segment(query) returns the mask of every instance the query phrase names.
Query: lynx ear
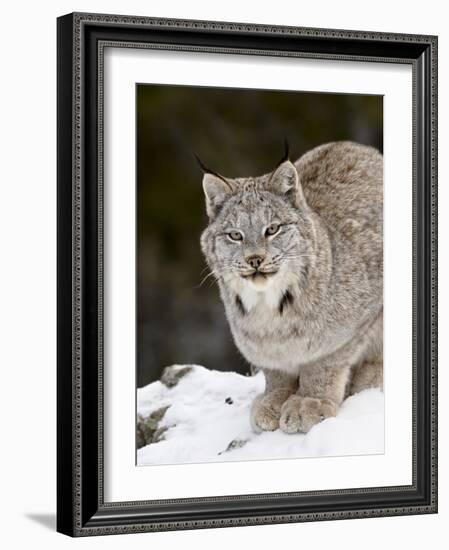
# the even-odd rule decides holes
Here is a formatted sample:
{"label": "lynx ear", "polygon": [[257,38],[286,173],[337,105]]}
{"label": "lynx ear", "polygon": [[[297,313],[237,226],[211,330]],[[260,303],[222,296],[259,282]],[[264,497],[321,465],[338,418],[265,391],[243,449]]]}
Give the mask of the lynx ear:
{"label": "lynx ear", "polygon": [[203,189],[205,194],[206,204],[206,208],[209,218],[214,218],[218,213],[225,202],[233,192],[233,188],[231,183],[221,176],[208,172],[203,175]]}
{"label": "lynx ear", "polygon": [[301,185],[299,181],[299,177],[296,168],[291,161],[287,159],[280,164],[273,172],[267,184],[268,190],[276,194],[282,195],[289,199],[297,208],[304,199]]}

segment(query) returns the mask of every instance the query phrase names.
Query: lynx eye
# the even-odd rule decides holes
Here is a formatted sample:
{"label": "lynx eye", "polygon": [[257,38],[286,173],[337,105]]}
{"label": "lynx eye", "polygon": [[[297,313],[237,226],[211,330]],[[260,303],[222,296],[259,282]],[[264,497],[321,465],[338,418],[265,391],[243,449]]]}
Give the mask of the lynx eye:
{"label": "lynx eye", "polygon": [[279,232],[280,226],[280,224],[279,224],[274,223],[269,226],[268,227],[265,232],[265,236],[272,236]]}
{"label": "lynx eye", "polygon": [[228,234],[228,236],[231,240],[236,241],[240,241],[243,239],[243,235],[238,231],[230,231]]}

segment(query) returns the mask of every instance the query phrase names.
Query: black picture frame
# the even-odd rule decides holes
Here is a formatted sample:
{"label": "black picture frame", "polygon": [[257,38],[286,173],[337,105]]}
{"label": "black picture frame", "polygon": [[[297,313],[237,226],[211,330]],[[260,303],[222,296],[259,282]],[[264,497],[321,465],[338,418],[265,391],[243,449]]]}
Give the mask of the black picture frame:
{"label": "black picture frame", "polygon": [[[437,37],[431,36],[288,27],[76,13],[60,17],[57,22],[58,142],[58,246],[58,315],[57,530],[70,536],[79,536],[291,522],[428,513],[437,513]],[[102,46],[113,42],[121,47],[160,47],[171,49],[224,52],[223,55],[240,54],[286,56],[412,64],[413,73],[413,397],[413,484],[405,486],[274,494],[248,495],[155,501],[131,502],[105,503],[103,496],[103,404],[102,316],[103,312],[102,139]]]}

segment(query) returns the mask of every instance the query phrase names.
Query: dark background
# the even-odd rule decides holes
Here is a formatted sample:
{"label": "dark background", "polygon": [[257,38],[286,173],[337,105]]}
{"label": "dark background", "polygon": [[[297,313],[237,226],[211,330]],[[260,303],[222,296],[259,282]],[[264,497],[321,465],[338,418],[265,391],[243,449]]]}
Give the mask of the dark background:
{"label": "dark background", "polygon": [[292,162],[313,147],[329,141],[350,140],[375,146],[382,151],[383,105],[381,96],[228,89],[157,85],[137,85],[137,386],[141,387],[157,379],[166,365],[196,363],[211,369],[249,373],[249,366],[238,352],[232,340],[216,284],[209,279],[200,286],[203,277],[207,274],[199,243],[200,234],[207,224],[202,187],[202,172],[193,156],[195,152],[209,168],[230,177],[259,175],[271,171],[283,155],[283,138],[289,139]]}

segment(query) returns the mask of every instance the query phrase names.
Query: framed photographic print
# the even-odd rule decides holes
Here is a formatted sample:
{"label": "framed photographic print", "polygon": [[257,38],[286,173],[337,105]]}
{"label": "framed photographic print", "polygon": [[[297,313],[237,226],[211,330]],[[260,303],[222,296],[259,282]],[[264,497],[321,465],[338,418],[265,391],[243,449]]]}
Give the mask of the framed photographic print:
{"label": "framed photographic print", "polygon": [[78,536],[426,513],[437,512],[437,207],[437,37],[429,36],[177,20],[76,13],[58,18],[58,532]]}

